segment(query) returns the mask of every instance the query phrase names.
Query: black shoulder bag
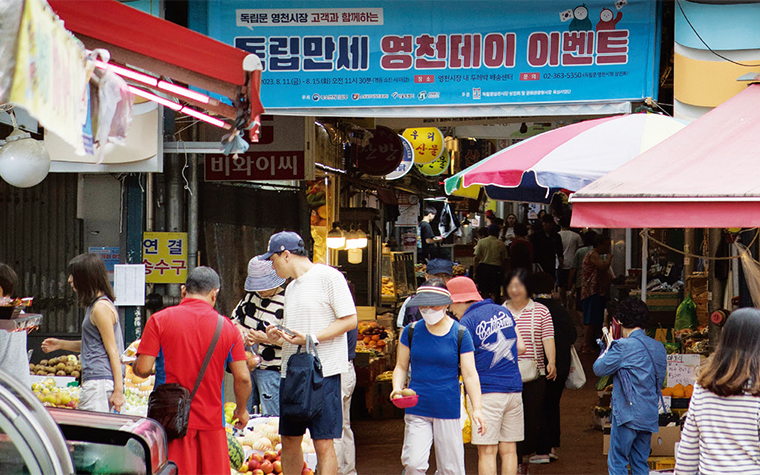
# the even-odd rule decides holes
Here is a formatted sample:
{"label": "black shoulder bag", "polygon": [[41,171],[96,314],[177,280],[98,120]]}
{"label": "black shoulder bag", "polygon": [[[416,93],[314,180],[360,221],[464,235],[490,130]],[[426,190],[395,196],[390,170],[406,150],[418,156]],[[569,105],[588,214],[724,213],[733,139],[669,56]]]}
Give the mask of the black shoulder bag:
{"label": "black shoulder bag", "polygon": [[223,317],[219,314],[215,332],[201,367],[192,392],[188,391],[185,387],[177,383],[172,383],[159,385],[149,396],[148,407],[148,417],[156,420],[165,430],[168,440],[181,439],[187,434],[191,402],[198,389],[219,339],[223,324]]}
{"label": "black shoulder bag", "polygon": [[281,398],[281,416],[299,420],[312,420],[321,412],[323,405],[323,397],[321,393],[323,379],[322,366],[311,336],[307,336],[306,347],[306,352],[302,352],[302,346],[299,346],[297,352],[288,359],[286,375],[282,381],[280,390]]}

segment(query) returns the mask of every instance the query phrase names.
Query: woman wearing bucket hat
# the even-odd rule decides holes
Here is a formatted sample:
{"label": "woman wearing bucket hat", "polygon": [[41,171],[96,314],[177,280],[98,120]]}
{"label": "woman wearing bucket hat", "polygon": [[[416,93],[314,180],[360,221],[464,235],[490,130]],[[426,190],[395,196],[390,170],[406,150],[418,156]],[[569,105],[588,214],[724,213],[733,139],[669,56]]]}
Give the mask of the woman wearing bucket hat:
{"label": "woman wearing bucket hat", "polygon": [[474,349],[470,333],[446,314],[446,307],[452,303],[451,295],[441,279],[430,279],[421,286],[409,304],[418,307],[424,319],[404,327],[398,349],[397,362],[393,375],[393,389],[391,399],[400,397],[408,376],[410,363],[414,370],[408,387],[418,394],[418,404],[406,409],[404,444],[401,457],[405,475],[423,475],[427,472],[431,445],[435,442],[437,473],[441,475],[460,475],[464,473],[464,448],[462,434],[460,388],[458,380],[460,366],[464,384],[472,403],[473,429],[477,427],[479,433],[486,434],[486,428],[481,411],[481,391],[473,353]]}
{"label": "woman wearing bucket hat", "polygon": [[448,282],[447,286],[451,294],[452,302],[451,309],[462,325],[468,329],[474,341],[476,366],[481,384],[483,413],[490,431],[483,435],[473,432],[472,443],[478,447],[479,475],[497,474],[497,454],[502,462],[501,475],[516,475],[518,467],[516,443],[523,440],[524,428],[523,424],[522,383],[518,365],[518,355],[525,353],[526,348],[510,312],[490,299],[482,299],[474,281],[466,277],[456,277]]}
{"label": "woman wearing bucket hat", "polygon": [[259,260],[255,257],[249,261],[247,278],[245,282],[246,293],[233,313],[233,321],[240,330],[246,345],[251,347],[261,359],[260,365],[252,371],[251,377],[256,389],[249,399],[248,406],[249,412],[253,412],[253,406],[259,405],[261,414],[269,416],[279,416],[279,394],[281,359],[281,346],[272,344],[266,333],[267,326],[282,324],[285,291],[283,287],[285,280],[277,275],[272,266],[271,261]]}

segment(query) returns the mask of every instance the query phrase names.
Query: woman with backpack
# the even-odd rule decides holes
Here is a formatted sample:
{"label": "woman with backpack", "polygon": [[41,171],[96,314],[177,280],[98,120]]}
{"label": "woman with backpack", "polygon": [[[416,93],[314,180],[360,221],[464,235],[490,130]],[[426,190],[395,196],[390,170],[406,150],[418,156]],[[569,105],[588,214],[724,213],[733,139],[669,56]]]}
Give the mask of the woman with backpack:
{"label": "woman with backpack", "polygon": [[443,281],[439,279],[430,279],[423,284],[409,304],[420,308],[423,320],[411,324],[404,328],[401,336],[396,365],[393,375],[393,389],[391,400],[401,396],[409,375],[410,362],[413,370],[409,387],[418,394],[418,404],[406,409],[404,446],[402,452],[402,460],[405,475],[424,475],[427,471],[431,446],[435,442],[437,473],[441,475],[460,475],[465,473],[464,462],[464,446],[462,437],[460,388],[458,379],[460,368],[463,381],[473,407],[472,415],[473,431],[485,433],[486,429],[481,410],[481,395],[480,384],[475,364],[473,340],[468,331],[447,315],[446,309],[452,302],[451,295]]}

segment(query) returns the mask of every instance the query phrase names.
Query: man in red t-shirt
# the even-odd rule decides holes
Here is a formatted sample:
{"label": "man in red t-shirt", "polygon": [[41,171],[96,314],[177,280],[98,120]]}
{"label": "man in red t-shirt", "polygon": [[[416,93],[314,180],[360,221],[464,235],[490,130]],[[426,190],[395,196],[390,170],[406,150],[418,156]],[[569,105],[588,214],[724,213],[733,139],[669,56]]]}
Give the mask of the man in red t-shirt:
{"label": "man in red t-shirt", "polygon": [[[245,427],[249,418],[246,407],[251,390],[250,372],[247,367],[244,345],[240,333],[226,317],[223,328],[209,364],[191,405],[187,436],[169,442],[168,451],[169,459],[176,463],[180,474],[230,474],[230,469],[222,397],[222,387],[226,357],[230,354],[233,361],[230,366],[234,380],[234,389],[237,406],[234,414],[237,428]],[[183,299],[179,305],[156,313],[147,322],[138,351],[138,357],[133,369],[136,375],[146,377],[150,374],[159,351],[163,350],[166,378],[166,383],[178,383],[191,392],[214,334],[219,314],[213,309],[220,286],[220,279],[215,271],[207,267],[199,267],[190,273],[182,290]]]}

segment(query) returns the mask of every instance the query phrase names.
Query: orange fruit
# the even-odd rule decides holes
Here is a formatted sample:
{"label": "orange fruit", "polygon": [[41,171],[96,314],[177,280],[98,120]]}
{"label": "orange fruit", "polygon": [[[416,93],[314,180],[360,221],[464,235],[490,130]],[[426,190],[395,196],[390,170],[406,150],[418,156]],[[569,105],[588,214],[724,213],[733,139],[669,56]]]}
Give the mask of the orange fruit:
{"label": "orange fruit", "polygon": [[377,342],[376,345],[378,348],[382,348],[386,346],[386,342],[382,340],[381,340]]}
{"label": "orange fruit", "polygon": [[672,397],[677,398],[683,398],[685,397],[685,393],[683,387],[679,388],[680,387],[674,387],[672,393]]}
{"label": "orange fruit", "polygon": [[672,388],[671,388],[667,387],[669,388],[664,388],[662,391],[662,395],[665,396],[671,396],[673,395],[673,391]]}
{"label": "orange fruit", "polygon": [[368,345],[372,340],[372,338],[370,337],[365,337],[364,340],[363,339],[365,345]]}
{"label": "orange fruit", "polygon": [[684,391],[685,397],[690,398],[692,397],[693,391],[694,390],[693,385],[688,385],[685,389]]}
{"label": "orange fruit", "polygon": [[675,389],[679,389],[683,390],[684,388],[685,387],[681,384],[678,384],[673,387],[674,391]]}
{"label": "orange fruit", "polygon": [[375,341],[379,341],[380,340],[380,336],[378,335],[374,335],[370,338]]}

